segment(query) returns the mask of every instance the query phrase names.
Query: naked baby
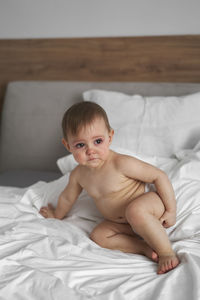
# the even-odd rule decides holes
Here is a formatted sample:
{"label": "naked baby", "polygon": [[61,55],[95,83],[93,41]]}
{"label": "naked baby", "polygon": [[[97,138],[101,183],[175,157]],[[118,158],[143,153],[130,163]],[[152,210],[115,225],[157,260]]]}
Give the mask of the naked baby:
{"label": "naked baby", "polygon": [[[54,218],[63,219],[70,210],[84,188],[94,200],[97,207],[106,220],[96,226],[89,237],[96,243],[102,247],[110,249],[116,249],[128,253],[142,254],[158,263],[157,273],[162,274],[169,271],[174,268],[179,264],[179,259],[173,250],[167,235],[165,228],[169,227],[175,224],[176,218],[176,202],[174,192],[171,184],[166,174],[161,170],[149,164],[130,156],[119,154],[109,149],[114,133],[113,129],[111,128],[105,111],[97,104],[90,102],[81,102],[74,105],[65,112],[62,123],[64,137],[62,141],[67,150],[71,152],[79,165],[71,172],[68,184],[59,197],[56,209],[50,205],[41,208],[40,213],[46,218]],[[148,189],[149,184],[154,184],[155,190]]]}

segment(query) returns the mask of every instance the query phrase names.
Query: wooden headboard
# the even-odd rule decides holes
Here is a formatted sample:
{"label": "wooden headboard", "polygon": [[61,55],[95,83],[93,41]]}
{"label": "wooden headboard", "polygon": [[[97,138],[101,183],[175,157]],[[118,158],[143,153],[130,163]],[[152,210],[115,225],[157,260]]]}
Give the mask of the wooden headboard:
{"label": "wooden headboard", "polygon": [[153,82],[200,82],[200,35],[187,35],[185,36],[129,37],[109,38],[76,38],[54,39],[30,39],[0,40],[0,110],[2,105],[2,101],[6,86],[9,81],[22,80],[65,80],[88,81],[130,81]]}

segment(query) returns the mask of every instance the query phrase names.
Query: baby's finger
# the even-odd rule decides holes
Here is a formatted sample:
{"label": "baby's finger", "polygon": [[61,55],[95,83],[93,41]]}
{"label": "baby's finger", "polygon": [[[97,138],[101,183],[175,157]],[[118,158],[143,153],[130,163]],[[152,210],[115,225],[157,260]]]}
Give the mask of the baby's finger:
{"label": "baby's finger", "polygon": [[164,219],[161,220],[160,218],[160,221],[163,227],[166,228],[170,227],[166,220]]}
{"label": "baby's finger", "polygon": [[48,208],[45,206],[44,206],[40,208],[40,210],[44,210]]}
{"label": "baby's finger", "polygon": [[163,224],[165,221],[165,219],[161,217],[159,220],[162,225],[163,225]]}
{"label": "baby's finger", "polygon": [[47,211],[47,207],[42,207],[40,210],[40,212],[44,212]]}
{"label": "baby's finger", "polygon": [[42,207],[39,212],[42,216],[47,217],[47,213],[48,209],[47,207]]}
{"label": "baby's finger", "polygon": [[40,211],[40,214],[44,217],[45,217],[46,219],[47,215],[44,211]]}
{"label": "baby's finger", "polygon": [[164,222],[164,225],[162,225],[166,228],[169,228],[171,225],[166,219]]}

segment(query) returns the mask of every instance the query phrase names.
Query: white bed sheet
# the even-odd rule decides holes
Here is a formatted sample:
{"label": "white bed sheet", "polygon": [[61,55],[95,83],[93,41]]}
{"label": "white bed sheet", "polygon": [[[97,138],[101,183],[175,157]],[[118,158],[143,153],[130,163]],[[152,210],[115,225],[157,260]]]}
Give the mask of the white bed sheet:
{"label": "white bed sheet", "polygon": [[[59,300],[70,299],[89,299],[128,300],[132,299],[143,300],[155,300],[159,299],[166,300],[176,299],[177,300],[200,299],[200,149],[193,151],[179,153],[179,159],[158,159],[156,164],[166,170],[173,184],[177,199],[177,221],[175,225],[167,230],[174,249],[182,259],[179,266],[168,273],[161,275],[156,274],[157,264],[142,255],[126,254],[116,250],[103,249],[89,239],[89,234],[96,224],[101,221],[101,216],[95,212],[95,207],[92,207],[90,212],[87,216],[84,206],[80,209],[80,201],[74,207],[69,217],[63,220],[45,219],[37,212],[40,206],[48,201],[55,203],[56,196],[66,183],[67,175],[56,181],[49,183],[40,182],[26,189],[0,186],[0,300],[54,299]],[[86,194],[82,204],[87,200]],[[79,215],[77,207],[81,211]]]}

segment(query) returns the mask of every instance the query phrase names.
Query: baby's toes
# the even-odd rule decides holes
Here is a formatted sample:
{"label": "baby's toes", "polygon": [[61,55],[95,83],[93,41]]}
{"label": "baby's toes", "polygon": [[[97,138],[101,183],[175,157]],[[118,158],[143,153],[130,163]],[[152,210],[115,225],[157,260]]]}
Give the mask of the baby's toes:
{"label": "baby's toes", "polygon": [[179,264],[179,260],[177,256],[173,255],[173,256],[160,257],[159,260],[158,270],[157,273],[159,274],[163,274],[173,269]]}
{"label": "baby's toes", "polygon": [[171,271],[169,270],[173,269],[172,262],[172,260],[168,260],[166,263],[166,267],[165,268],[166,272]]}
{"label": "baby's toes", "polygon": [[164,274],[166,271],[166,267],[167,267],[165,263],[159,263],[158,267],[157,274]]}

